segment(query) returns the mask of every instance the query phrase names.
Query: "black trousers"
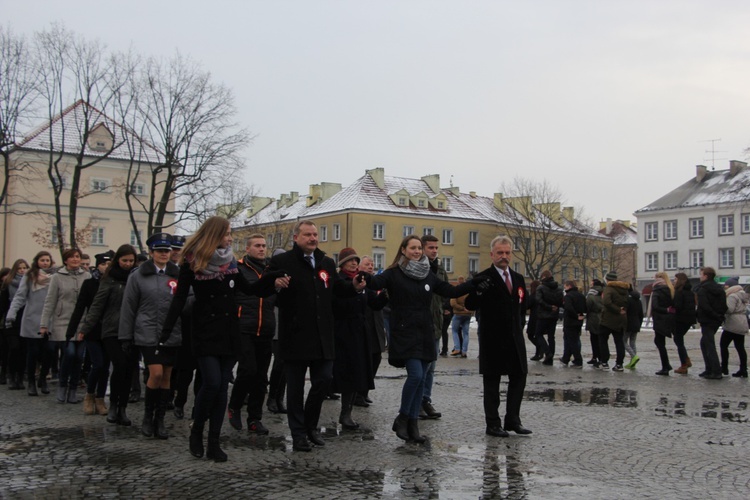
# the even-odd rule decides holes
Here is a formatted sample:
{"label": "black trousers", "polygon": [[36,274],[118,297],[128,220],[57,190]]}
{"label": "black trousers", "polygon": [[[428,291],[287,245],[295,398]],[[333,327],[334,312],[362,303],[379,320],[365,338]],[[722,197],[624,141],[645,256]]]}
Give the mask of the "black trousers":
{"label": "black trousers", "polygon": [[130,354],[123,352],[121,343],[117,337],[107,337],[102,339],[102,343],[107,354],[113,366],[112,373],[110,379],[110,404],[121,407],[127,407],[130,392],[131,382],[137,360],[137,354],[134,348]]}
{"label": "black trousers", "polygon": [[[333,367],[333,360],[320,360],[293,361],[285,360],[284,364],[287,386],[287,416],[290,429],[293,438],[298,438],[306,436],[307,432],[317,428],[323,401],[328,393],[333,379],[332,371]],[[309,367],[311,387],[305,400],[304,394],[305,377]]]}
{"label": "black trousers", "polygon": [[234,410],[240,410],[245,400],[248,397],[248,420],[262,420],[262,408],[268,382],[267,374],[272,355],[272,340],[259,338],[252,335],[241,335],[241,354],[238,360],[237,374],[228,407]]}
{"label": "black trousers", "polygon": [[[485,374],[483,377],[483,400],[486,422],[488,426],[501,426],[501,419],[499,415],[500,397],[500,388],[501,374]],[[526,382],[526,374],[522,373],[507,375],[509,381],[506,399],[506,404],[505,425],[513,425],[521,423],[520,416],[520,409],[525,388]]]}
{"label": "black trousers", "polygon": [[624,336],[622,331],[618,332],[605,326],[600,326],[599,332],[600,354],[600,363],[608,363],[610,356],[609,344],[608,344],[610,333],[613,337],[616,350],[616,365],[623,365],[625,353],[624,342]]}

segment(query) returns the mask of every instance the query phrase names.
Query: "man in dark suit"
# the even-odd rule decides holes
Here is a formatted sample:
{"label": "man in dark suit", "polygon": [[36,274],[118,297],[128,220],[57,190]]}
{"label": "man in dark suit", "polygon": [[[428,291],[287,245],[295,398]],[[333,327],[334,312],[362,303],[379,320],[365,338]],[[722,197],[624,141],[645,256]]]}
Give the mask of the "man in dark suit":
{"label": "man in dark suit", "polygon": [[[507,437],[510,430],[520,434],[531,434],[531,431],[522,426],[520,418],[520,408],[525,387],[527,372],[526,352],[523,331],[525,320],[527,293],[523,276],[511,270],[509,265],[512,257],[512,240],[506,236],[497,236],[492,241],[490,254],[493,265],[478,275],[490,277],[493,285],[489,290],[482,292],[475,291],[470,293],[465,302],[465,308],[479,312],[479,326],[480,372],[483,376],[484,404],[486,423],[486,433],[492,436]],[[499,385],[502,374],[509,377],[504,428],[499,414],[500,396]]]}
{"label": "man in dark suit", "polygon": [[[323,401],[330,388],[334,355],[334,345],[332,297],[334,293],[341,296],[352,295],[366,286],[364,280],[351,283],[339,278],[334,261],[318,248],[318,235],[316,226],[312,221],[302,220],[295,225],[293,236],[294,244],[291,250],[273,257],[270,266],[270,270],[283,270],[290,277],[289,286],[278,291],[277,306],[279,310],[279,355],[283,359],[287,385],[287,408],[288,422],[293,440],[293,449],[297,451],[311,451],[310,442],[318,446],[324,446],[324,441],[318,430],[318,422]],[[305,376],[309,368],[311,387],[305,401],[304,394]]]}

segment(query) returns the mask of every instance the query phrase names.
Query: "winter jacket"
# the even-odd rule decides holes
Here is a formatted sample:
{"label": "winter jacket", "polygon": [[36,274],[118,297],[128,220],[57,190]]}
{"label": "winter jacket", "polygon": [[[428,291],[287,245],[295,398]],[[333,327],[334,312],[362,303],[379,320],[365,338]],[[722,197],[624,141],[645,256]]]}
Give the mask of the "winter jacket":
{"label": "winter jacket", "polygon": [[601,294],[603,290],[603,287],[595,286],[588,290],[586,297],[587,312],[586,323],[586,330],[597,335],[599,333],[600,319],[601,319],[602,303]]}
{"label": "winter jacket", "polygon": [[[274,311],[276,300],[276,294],[264,298],[253,295],[247,295],[240,290],[236,295],[236,299],[240,313],[240,333],[253,336],[259,339],[272,340],[276,329],[276,323]],[[249,283],[256,283],[263,274],[270,260],[260,262],[246,255],[238,263],[238,270]]]}
{"label": "winter jacket", "polygon": [[726,295],[722,286],[712,280],[701,281],[696,290],[697,300],[697,308],[696,313],[697,321],[702,325],[711,325],[717,327],[725,320],[723,311],[726,307]]}
{"label": "winter jacket", "polygon": [[644,317],[643,307],[641,302],[640,293],[634,290],[629,290],[628,303],[626,315],[627,315],[627,322],[626,331],[630,333],[636,333],[640,332]]}
{"label": "winter jacket", "polygon": [[627,308],[629,284],[625,282],[617,281],[610,281],[605,285],[602,295],[602,308],[600,327],[605,327],[616,332],[624,332],[627,321],[627,316],[620,311]]}
{"label": "winter jacket", "polygon": [[537,319],[550,319],[559,320],[559,311],[563,306],[563,301],[564,295],[563,290],[559,287],[557,282],[552,279],[542,281],[536,291],[535,296],[537,304]]}
{"label": "winter jacket", "polygon": [[583,319],[579,319],[579,315],[585,315],[587,311],[586,304],[586,299],[579,291],[577,287],[572,287],[565,292],[564,301],[564,308],[563,327],[565,328],[578,329],[579,333],[583,323]]}
{"label": "winter jacket", "polygon": [[653,287],[653,291],[651,297],[651,312],[653,319],[653,325],[655,333],[667,337],[672,337],[676,324],[676,309],[674,305],[674,300],[671,294],[669,287],[663,284],[658,284]]}
{"label": "winter jacket", "polygon": [[[175,264],[168,262],[164,274],[157,274],[157,269],[153,261],[149,260],[132,272],[127,280],[120,313],[118,338],[122,341],[134,342],[135,346],[159,346],[160,335],[178,283],[177,279],[179,271]],[[165,345],[170,346],[181,346],[181,333],[179,320]]]}
{"label": "winter jacket", "polygon": [[130,273],[118,267],[112,267],[105,277],[101,279],[99,288],[86,316],[85,322],[81,325],[80,330],[87,339],[91,332],[95,331],[97,322],[101,327],[101,338],[118,337],[121,310],[127,281]]}
{"label": "winter jacket", "polygon": [[425,278],[420,279],[410,278],[398,267],[392,267],[371,278],[368,287],[375,290],[387,289],[391,310],[389,322],[390,326],[389,363],[394,366],[403,367],[407,359],[419,359],[432,362],[436,359],[434,318],[432,308],[433,293],[445,297],[458,297],[464,295],[474,288],[469,282],[454,287],[447,282],[440,280],[433,272],[428,272]]}
{"label": "winter jacket", "polygon": [[71,271],[62,266],[51,278],[41,317],[40,328],[46,327],[50,333],[50,341],[65,341],[67,329],[78,298],[79,293],[84,281],[91,277],[90,273],[81,269]]}
{"label": "winter jacket", "polygon": [[739,335],[747,335],[749,330],[746,312],[749,299],[748,295],[741,286],[735,285],[725,290],[728,310],[725,316],[724,330]]}
{"label": "winter jacket", "polygon": [[[442,335],[443,324],[446,320],[443,308],[445,298],[433,293],[431,309],[435,333],[435,339],[440,339]],[[430,262],[430,271],[434,274],[442,281],[448,281],[449,279],[448,275],[437,258],[436,260]]]}
{"label": "winter jacket", "polygon": [[684,325],[694,325],[696,322],[696,297],[689,282],[687,282],[682,289],[675,289],[675,298],[674,296],[675,307],[677,311],[676,316],[676,323]]}
{"label": "winter jacket", "polygon": [[0,322],[14,324],[17,319],[15,316],[11,317],[8,313],[13,300],[19,288],[24,275],[20,274],[16,274],[11,282],[8,286],[3,286],[0,292]]}
{"label": "winter jacket", "polygon": [[39,339],[40,323],[45,301],[49,287],[49,280],[45,286],[34,289],[35,288],[30,281],[31,277],[27,274],[22,281],[17,292],[14,297],[7,315],[7,317],[15,318],[20,311],[23,310],[23,315],[21,321],[20,335],[25,338]]}
{"label": "winter jacket", "polygon": [[[67,340],[77,340],[76,334],[80,331],[80,327],[87,316],[88,311],[98,291],[101,277],[101,273],[95,269],[92,273],[92,277],[83,282],[78,298],[67,329],[66,336]],[[101,325],[97,322],[88,334],[88,341],[101,340]]]}

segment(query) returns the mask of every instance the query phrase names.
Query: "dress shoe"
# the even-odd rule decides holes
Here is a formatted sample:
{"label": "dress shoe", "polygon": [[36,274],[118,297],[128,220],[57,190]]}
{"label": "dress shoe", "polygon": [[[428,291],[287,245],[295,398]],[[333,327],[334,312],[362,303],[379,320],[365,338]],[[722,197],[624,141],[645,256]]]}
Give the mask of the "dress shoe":
{"label": "dress shoe", "polygon": [[250,420],[247,422],[248,428],[248,432],[260,435],[269,435],[269,430],[264,426],[260,420]]}
{"label": "dress shoe", "polygon": [[362,407],[369,407],[369,403],[366,400],[362,395],[356,395],[354,399],[352,404],[355,406]]}
{"label": "dress shoe", "polygon": [[538,361],[542,359],[542,356],[538,354],[530,358],[531,361]]}
{"label": "dress shoe", "polygon": [[707,374],[704,378],[712,380],[719,380],[723,378],[723,375],[720,373],[714,373],[710,374]]}
{"label": "dress shoe", "polygon": [[668,376],[670,370],[664,369],[655,372],[656,375]]}
{"label": "dress shoe", "polygon": [[175,406],[173,412],[176,419],[180,420],[184,419],[184,407],[182,406]]}
{"label": "dress shoe", "polygon": [[550,354],[545,356],[543,361],[543,365],[550,366],[554,365],[553,364],[553,355]]}
{"label": "dress shoe", "polygon": [[745,370],[740,370],[737,372],[732,374],[733,377],[740,378],[748,378],[748,372]]}
{"label": "dress shoe", "polygon": [[595,358],[593,358],[586,362],[590,365],[594,365],[598,364],[598,360]]}
{"label": "dress shoe", "polygon": [[506,432],[507,431],[512,431],[520,435],[527,435],[532,434],[532,431],[523,427],[519,422],[518,424],[508,425],[506,424],[504,428]]}
{"label": "dress shoe", "polygon": [[336,393],[331,392],[326,395],[325,399],[332,400],[338,400],[340,399],[340,395]]}
{"label": "dress shoe", "polygon": [[373,400],[370,398],[366,396],[365,395],[364,400],[367,404],[373,404]]}
{"label": "dress shoe", "polygon": [[702,372],[698,375],[701,378],[705,378],[710,374],[706,371]]}
{"label": "dress shoe", "polygon": [[486,434],[491,436],[500,437],[508,437],[509,435],[500,425],[496,426],[492,425],[494,426],[487,426],[486,429]]}
{"label": "dress shoe", "polygon": [[322,436],[319,431],[315,430],[310,430],[307,434],[309,441],[317,446],[325,446],[325,441],[324,441]]}
{"label": "dress shoe", "polygon": [[723,367],[721,371],[722,374],[726,376],[730,375],[727,367]]}
{"label": "dress shoe", "polygon": [[294,438],[292,447],[294,451],[308,452],[312,451],[312,447],[305,436],[302,437]]}

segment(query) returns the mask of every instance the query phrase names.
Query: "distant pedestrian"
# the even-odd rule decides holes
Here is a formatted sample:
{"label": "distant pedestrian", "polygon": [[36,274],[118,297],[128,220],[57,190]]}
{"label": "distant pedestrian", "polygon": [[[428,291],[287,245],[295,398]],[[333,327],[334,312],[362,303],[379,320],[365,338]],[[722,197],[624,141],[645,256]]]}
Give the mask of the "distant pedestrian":
{"label": "distant pedestrian", "polygon": [[586,363],[596,368],[600,367],[600,348],[599,333],[602,308],[602,301],[601,297],[604,286],[602,282],[597,279],[593,279],[589,290],[586,296],[587,313],[586,322],[586,329],[589,333],[590,342],[592,351],[591,359]]}
{"label": "distant pedestrian", "polygon": [[537,315],[537,325],[536,329],[535,342],[544,356],[543,364],[552,366],[553,362],[556,344],[555,342],[556,324],[560,317],[559,312],[563,306],[563,291],[554,279],[552,273],[548,270],[544,270],[540,276],[541,284],[537,289],[535,294]]}
{"label": "distant pedestrian", "polygon": [[628,283],[617,280],[617,273],[609,272],[605,278],[606,283],[602,295],[602,309],[599,334],[601,363],[601,368],[607,369],[610,356],[608,341],[612,334],[616,350],[616,363],[611,369],[616,372],[622,372],[625,352],[623,337],[627,322]]}
{"label": "distant pedestrian", "polygon": [[674,290],[673,285],[665,271],[656,273],[648,308],[649,315],[653,318],[654,342],[660,355],[661,365],[661,369],[655,373],[658,375],[668,375],[672,368],[669,361],[665,343],[667,338],[671,338],[675,329],[676,321],[676,309],[674,303]]}
{"label": "distant pedestrian", "polygon": [[747,317],[748,295],[738,283],[738,278],[734,277],[727,280],[724,284],[726,293],[727,309],[722,335],[720,341],[722,374],[729,375],[728,364],[729,353],[728,346],[733,343],[738,354],[740,363],[739,370],[731,375],[735,377],[748,378],[747,355],[744,345],[745,339],[748,333],[748,321]]}
{"label": "distant pedestrian", "polygon": [[576,368],[581,368],[583,363],[581,352],[581,331],[586,313],[586,298],[578,291],[576,280],[570,280],[565,282],[564,287],[565,291],[564,302],[563,335],[564,349],[561,362],[567,366],[572,356],[572,366]]}
{"label": "distant pedestrian", "polygon": [[696,313],[697,319],[701,326],[701,339],[700,344],[705,366],[705,370],[698,376],[709,379],[721,379],[722,375],[719,357],[716,349],[715,336],[718,329],[724,321],[727,309],[726,296],[723,287],[715,281],[716,273],[713,267],[703,267],[700,274],[700,282],[697,288],[697,309]]}
{"label": "distant pedestrian", "polygon": [[630,361],[623,368],[634,369],[640,360],[637,351],[636,342],[637,336],[641,329],[644,316],[643,306],[641,302],[641,294],[630,284],[629,286],[627,312],[627,323],[623,340],[626,351],[630,356]]}
{"label": "distant pedestrian", "polygon": [[682,366],[674,370],[674,373],[681,374],[687,374],[692,364],[685,347],[684,338],[687,332],[696,322],[696,297],[686,274],[681,272],[676,273],[674,283],[675,294],[674,299],[676,311],[676,321],[674,335],[674,342],[677,348],[679,358]]}

